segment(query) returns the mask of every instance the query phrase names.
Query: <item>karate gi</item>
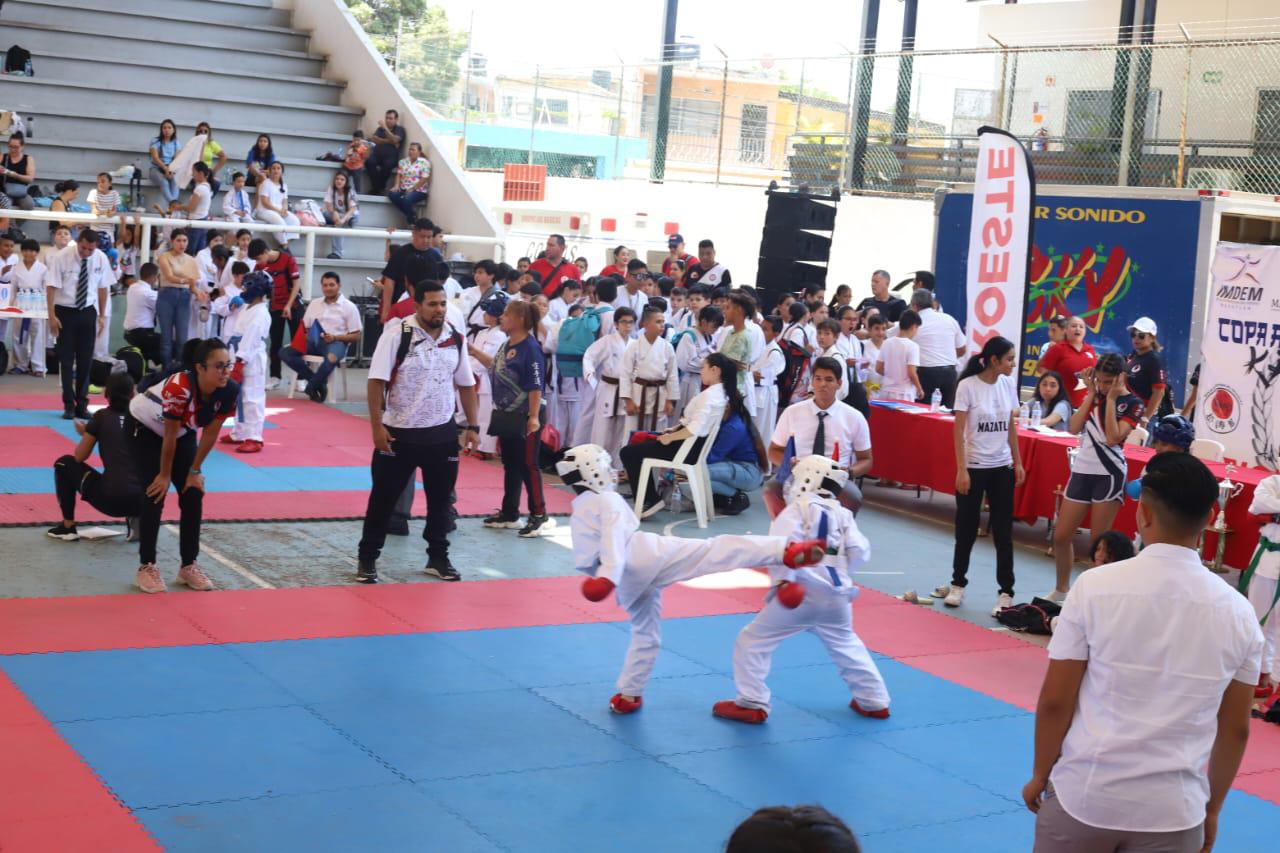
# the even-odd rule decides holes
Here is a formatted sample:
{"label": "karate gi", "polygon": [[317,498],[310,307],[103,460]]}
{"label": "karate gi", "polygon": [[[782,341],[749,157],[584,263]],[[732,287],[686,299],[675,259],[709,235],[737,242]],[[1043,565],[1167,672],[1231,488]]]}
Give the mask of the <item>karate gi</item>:
{"label": "karate gi", "polygon": [[266,391],[265,386],[267,372],[269,367],[268,344],[271,320],[267,300],[263,299],[254,305],[246,306],[241,312],[236,325],[236,332],[239,340],[234,353],[235,359],[244,361],[245,367],[240,386],[241,392],[240,401],[236,408],[236,420],[231,432],[233,439],[262,441],[265,418]]}
{"label": "karate gi", "polygon": [[584,492],[573,500],[570,523],[575,568],[589,575],[606,578],[614,582],[616,601],[631,617],[631,639],[617,687],[621,695],[642,696],[654,666],[661,646],[661,597],[664,587],[704,575],[749,567],[781,565],[788,539],[782,537],[722,535],[708,539],[687,539],[660,535],[638,530],[640,522],[625,499],[616,492]]}
{"label": "karate gi", "polygon": [[[1280,581],[1280,523],[1272,521],[1261,527],[1258,548],[1255,557],[1257,564],[1247,587],[1247,596],[1260,620],[1271,611],[1262,627],[1264,642],[1261,667],[1263,673],[1276,674],[1275,664],[1277,637],[1280,632],[1280,614],[1271,608],[1276,599],[1277,586]],[[1261,480],[1256,489],[1248,512],[1257,515],[1280,514],[1280,475],[1273,475]]]}
{"label": "karate gi", "polygon": [[757,382],[753,379],[756,402],[754,416],[758,434],[763,437],[772,436],[778,416],[778,395],[777,378],[785,368],[785,358],[776,340],[766,344],[762,354],[752,365],[753,374],[758,371],[762,378]]}
{"label": "karate gi", "polygon": [[587,442],[591,436],[590,419],[583,416],[584,391],[589,387],[583,377],[567,377],[562,374],[558,357],[558,348],[561,319],[554,324],[547,334],[544,351],[554,359],[551,377],[547,390],[549,421],[561,434],[561,447],[566,448]]}
{"label": "karate gi", "polygon": [[[476,362],[474,366],[481,369],[477,376],[477,424],[480,429],[480,451],[492,454],[498,452],[497,437],[488,434],[493,408],[493,397],[489,371]],[[497,325],[483,329],[475,334],[472,342],[476,348],[492,359],[507,340],[507,336]]]}
{"label": "karate gi", "polygon": [[702,385],[700,372],[706,355],[713,351],[714,336],[705,334],[697,329],[677,332],[676,359],[680,379],[679,402],[674,413],[677,417],[682,414],[689,403],[702,389]]}
{"label": "karate gi", "polygon": [[[25,372],[43,375],[46,371],[46,354],[48,343],[48,320],[28,319],[12,321],[14,366]],[[39,294],[42,311],[45,305],[45,277],[48,269],[38,260],[28,269],[20,259],[9,274],[15,298],[24,291]],[[0,321],[0,339],[3,338],[3,325]]]}
{"label": "karate gi", "polygon": [[822,563],[791,571],[781,567],[769,569],[773,581],[789,580],[803,584],[806,597],[796,609],[785,608],[772,593],[756,618],[740,632],[734,649],[733,664],[738,706],[769,711],[771,693],[765,682],[774,650],[785,639],[804,630],[814,633],[823,644],[857,703],[865,710],[874,711],[889,707],[890,698],[884,682],[867,648],[853,631],[851,605],[859,591],[850,578],[850,571],[870,558],[870,544],[858,529],[852,514],[835,500],[806,493],[785,508],[771,523],[770,533],[779,537],[807,539],[827,537],[828,554]]}
{"label": "karate gi", "polygon": [[658,432],[666,429],[667,419],[664,411],[667,401],[676,402],[680,392],[675,352],[667,340],[658,336],[651,344],[644,334],[627,344],[619,368],[620,392],[621,398],[633,400],[639,414],[626,416],[626,434],[639,430]]}
{"label": "karate gi", "polygon": [[[622,402],[620,372],[623,355],[629,342],[615,332],[600,338],[588,348],[583,358],[584,377],[594,390],[594,406],[590,437],[591,443],[597,444],[609,452],[615,470],[621,470],[619,451],[625,440],[625,406]],[[605,377],[616,379],[617,383],[608,381]]]}

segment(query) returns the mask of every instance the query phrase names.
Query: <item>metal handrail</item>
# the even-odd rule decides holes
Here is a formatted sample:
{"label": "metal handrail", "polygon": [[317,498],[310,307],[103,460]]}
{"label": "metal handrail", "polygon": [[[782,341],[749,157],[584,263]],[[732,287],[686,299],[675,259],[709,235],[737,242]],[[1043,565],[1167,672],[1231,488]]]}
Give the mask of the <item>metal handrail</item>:
{"label": "metal handrail", "polygon": [[[296,232],[304,236],[303,275],[305,283],[303,295],[310,300],[315,262],[315,236],[340,237],[346,239],[407,239],[412,237],[412,232],[406,228],[389,232],[385,229],[365,228],[339,228],[327,226],[281,225],[255,222],[248,226],[229,220],[192,220],[125,213],[130,224],[137,219],[143,228],[139,237],[141,262],[151,260],[151,229],[157,226],[169,226],[210,230],[236,230],[247,226],[250,231],[271,233]],[[88,213],[35,210],[0,209],[0,218],[79,223],[83,224],[114,227],[120,223],[120,216],[101,217]],[[502,238],[494,236],[444,234],[446,241],[456,244],[469,244],[502,247]]]}

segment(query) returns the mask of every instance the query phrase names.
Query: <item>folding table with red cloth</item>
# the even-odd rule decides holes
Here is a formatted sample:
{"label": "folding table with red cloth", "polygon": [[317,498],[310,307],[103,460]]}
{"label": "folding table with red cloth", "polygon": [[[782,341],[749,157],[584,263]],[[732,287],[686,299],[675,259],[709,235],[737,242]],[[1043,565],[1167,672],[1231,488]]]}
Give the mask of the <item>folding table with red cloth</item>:
{"label": "folding table with red cloth", "polygon": [[[927,407],[908,404],[878,405],[874,403],[870,424],[873,456],[873,476],[929,488],[944,494],[954,494],[956,468],[952,433],[954,416],[929,412]],[[1020,452],[1027,473],[1026,482],[1015,492],[1015,517],[1029,523],[1054,516],[1056,503],[1055,489],[1066,484],[1069,474],[1068,449],[1077,445],[1078,438],[1065,433],[1052,436],[1029,429],[1019,429]],[[1229,473],[1225,462],[1205,462],[1219,481],[1227,477],[1244,488],[1229,501],[1226,512],[1229,531],[1224,558],[1225,565],[1237,568],[1247,567],[1257,543],[1261,524],[1247,514],[1254,490],[1261,480],[1273,473],[1259,468],[1232,466]],[[1125,452],[1129,467],[1129,479],[1137,479],[1154,452],[1150,448],[1126,445]],[[1116,519],[1115,528],[1130,536],[1136,534],[1135,502],[1127,499]],[[1203,554],[1212,560],[1218,547],[1216,533],[1206,533]]]}

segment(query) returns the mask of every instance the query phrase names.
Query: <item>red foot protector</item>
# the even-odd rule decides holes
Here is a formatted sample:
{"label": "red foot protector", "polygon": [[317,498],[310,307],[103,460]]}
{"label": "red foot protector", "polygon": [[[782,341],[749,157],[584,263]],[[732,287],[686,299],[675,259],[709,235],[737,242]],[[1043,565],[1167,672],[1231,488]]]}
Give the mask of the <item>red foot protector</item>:
{"label": "red foot protector", "polygon": [[610,709],[614,714],[625,715],[640,710],[643,704],[643,697],[637,697],[633,700],[625,698],[619,693],[610,698]]}
{"label": "red foot protector", "polygon": [[876,719],[886,719],[891,715],[888,707],[871,711],[864,709],[855,699],[851,699],[850,704],[850,708],[860,715],[866,717]]}
{"label": "red foot protector", "polygon": [[715,703],[713,707],[713,716],[750,724],[761,724],[765,722],[768,716],[767,712],[761,709],[743,707],[731,700],[726,700]]}

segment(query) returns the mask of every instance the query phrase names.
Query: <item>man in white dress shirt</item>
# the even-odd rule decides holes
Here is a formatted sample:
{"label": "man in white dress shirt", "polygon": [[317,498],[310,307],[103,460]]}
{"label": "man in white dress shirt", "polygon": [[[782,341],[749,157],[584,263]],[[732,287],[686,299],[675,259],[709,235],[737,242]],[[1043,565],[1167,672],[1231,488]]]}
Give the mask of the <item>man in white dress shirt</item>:
{"label": "man in white dress shirt", "polygon": [[91,229],[83,229],[75,242],[52,254],[49,261],[46,285],[49,331],[57,340],[64,412],[63,419],[88,419],[88,390],[95,338],[105,326],[107,301],[110,287],[117,279],[106,255],[97,248],[99,234]]}
{"label": "man in white dress shirt", "polygon": [[[342,293],[339,273],[328,271],[321,278],[323,298],[309,302],[302,323],[307,332],[306,353],[299,352],[290,344],[280,348],[279,357],[297,373],[299,378],[307,383],[307,396],[315,402],[323,403],[327,396],[327,381],[331,373],[346,356],[348,347],[359,339],[362,328],[362,321],[358,307]],[[324,361],[313,371],[305,360],[305,355],[324,356]]]}
{"label": "man in white dress shirt", "polygon": [[953,408],[957,377],[956,366],[958,358],[966,352],[966,340],[964,332],[954,318],[934,308],[934,297],[931,291],[921,288],[912,293],[911,308],[919,314],[920,325],[914,339],[919,349],[920,362],[917,372],[923,391],[925,401],[929,401],[935,389],[941,390],[943,406]]}
{"label": "man in white dress shirt", "polygon": [[1035,853],[1086,853],[1121,850],[1195,853],[1213,848],[1220,811],[1240,765],[1248,738],[1253,694],[1259,676],[1263,639],[1256,614],[1246,599],[1202,566],[1196,546],[1218,496],[1218,481],[1201,461],[1184,452],[1155,455],[1145,470],[1136,520],[1145,548],[1137,557],[1091,569],[1078,579],[1065,602],[1048,649],[1050,660],[1037,707],[1033,777],[1022,790],[1025,803],[1037,815]]}

